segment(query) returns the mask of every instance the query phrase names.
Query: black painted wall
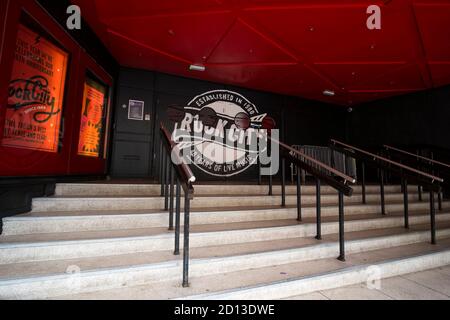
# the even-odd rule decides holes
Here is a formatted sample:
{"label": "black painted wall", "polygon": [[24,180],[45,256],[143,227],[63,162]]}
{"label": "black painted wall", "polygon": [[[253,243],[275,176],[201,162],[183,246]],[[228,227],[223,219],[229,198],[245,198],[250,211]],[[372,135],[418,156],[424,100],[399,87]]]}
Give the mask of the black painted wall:
{"label": "black painted wall", "polygon": [[[450,161],[450,86],[380,100],[365,104],[355,108],[354,112],[348,115],[347,140],[353,144],[379,152],[384,144],[395,146],[413,152],[421,149],[424,155],[430,157],[432,151],[436,159],[446,162]],[[366,174],[367,179],[373,182],[378,181],[377,171],[370,169]],[[417,167],[417,163],[413,161],[407,165]],[[391,182],[398,182],[398,177],[393,176]],[[445,184],[444,189],[450,187],[450,185]]]}
{"label": "black painted wall", "polygon": [[[114,148],[111,175],[115,177],[140,178],[157,178],[159,170],[158,166],[159,152],[159,125],[161,121],[171,128],[174,126],[167,119],[167,107],[171,105],[186,105],[196,96],[208,91],[222,89],[234,91],[241,94],[255,104],[259,111],[269,113],[277,122],[278,127],[282,130],[283,140],[290,144],[304,144],[327,145],[330,138],[344,138],[345,132],[346,108],[306,100],[298,98],[257,91],[158,73],[141,70],[122,68],[117,83],[117,97],[115,107],[116,118],[114,136]],[[139,122],[128,120],[127,108],[129,99],[145,101],[145,112],[151,115],[151,120]],[[257,180],[257,174],[256,167],[243,174],[228,180]],[[208,180],[212,178],[197,170],[195,173],[199,180]]]}
{"label": "black painted wall", "polygon": [[348,136],[352,143],[363,146],[379,146],[386,144],[407,146],[428,145],[446,149],[450,149],[450,86],[430,90],[381,100],[359,106],[349,116]]}

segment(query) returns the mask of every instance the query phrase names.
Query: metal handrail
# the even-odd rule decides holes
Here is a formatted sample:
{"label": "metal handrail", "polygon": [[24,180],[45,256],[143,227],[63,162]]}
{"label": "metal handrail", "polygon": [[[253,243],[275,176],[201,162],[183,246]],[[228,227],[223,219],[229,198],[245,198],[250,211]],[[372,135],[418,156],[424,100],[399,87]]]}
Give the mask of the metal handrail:
{"label": "metal handrail", "polygon": [[186,163],[186,161],[181,157],[179,152],[178,151],[178,145],[173,141],[169,132],[161,122],[161,131],[167,145],[170,145],[170,148],[166,151],[170,151],[171,157],[174,157],[176,161],[179,165],[181,170],[182,170],[184,178],[184,184],[187,185],[191,184],[196,182],[196,178],[191,169]]}
{"label": "metal handrail", "polygon": [[331,173],[344,179],[344,184],[347,184],[347,182],[354,184],[357,182],[356,179],[345,174],[316,159],[315,159],[292,147],[286,144],[271,138],[274,141],[284,148],[290,151],[290,153],[293,153],[309,161],[323,169]]}
{"label": "metal handrail", "polygon": [[332,139],[331,146],[355,157],[359,158],[362,162],[362,179],[363,203],[366,203],[365,180],[365,162],[367,161],[373,164],[380,170],[380,182],[381,210],[383,215],[386,215],[385,208],[385,197],[384,186],[385,174],[384,170],[388,170],[399,174],[402,181],[402,185],[404,208],[404,227],[409,230],[409,216],[408,193],[408,180],[412,180],[419,183],[419,200],[422,201],[421,184],[428,186],[430,194],[430,209],[431,231],[431,243],[436,245],[436,232],[435,191],[438,191],[439,210],[442,210],[441,184],[445,180],[441,178],[391,160],[339,141]]}
{"label": "metal handrail", "polygon": [[387,145],[382,146],[387,150],[390,150],[394,151],[413,157],[417,159],[420,159],[430,163],[431,164],[436,164],[450,169],[450,164],[448,164],[432,159],[426,157],[411,153],[407,151],[397,148]]}
{"label": "metal handrail", "polygon": [[333,144],[342,146],[342,147],[350,149],[366,155],[374,159],[375,160],[379,160],[388,164],[393,165],[401,169],[420,175],[420,176],[428,178],[432,180],[431,183],[438,182],[442,183],[445,180],[441,178],[424,172],[408,166],[402,164],[383,157],[377,155],[364,150],[358,148],[341,142],[333,139],[330,140]]}
{"label": "metal handrail", "polygon": [[[193,200],[194,190],[192,184],[197,180],[191,169],[180,155],[177,144],[173,140],[170,133],[161,122],[160,127],[161,139],[160,156],[161,196],[165,196],[165,210],[169,211],[169,230],[175,230],[175,245],[174,254],[179,256],[180,252],[181,214],[181,186],[184,190],[184,237],[183,260],[183,287],[189,287],[189,256],[190,218],[190,201]],[[175,214],[175,222],[174,219],[174,212]]]}
{"label": "metal handrail", "polygon": [[[273,138],[269,134],[268,139],[279,145],[283,152],[280,153],[282,161],[281,165],[282,169],[282,193],[282,207],[286,206],[286,160],[290,161],[299,168],[301,168],[316,178],[316,220],[317,232],[316,239],[321,240],[322,236],[321,226],[322,222],[321,213],[321,182],[323,181],[338,191],[339,213],[339,250],[340,254],[337,260],[345,261],[345,236],[344,225],[345,221],[344,212],[344,195],[350,197],[353,193],[353,189],[347,184],[356,184],[356,179],[345,174],[314,158],[309,156],[298,150],[288,145]],[[299,173],[297,176],[297,209],[298,221],[302,221],[301,198],[301,178]],[[272,195],[272,176],[270,176],[270,184],[269,195]],[[339,178],[343,179],[343,181],[337,179]]]}

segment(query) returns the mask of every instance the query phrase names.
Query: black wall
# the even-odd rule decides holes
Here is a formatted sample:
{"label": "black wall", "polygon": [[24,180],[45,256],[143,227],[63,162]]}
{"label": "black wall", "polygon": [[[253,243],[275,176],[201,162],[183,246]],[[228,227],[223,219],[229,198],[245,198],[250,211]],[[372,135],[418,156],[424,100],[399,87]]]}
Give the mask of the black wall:
{"label": "black wall", "polygon": [[381,146],[384,144],[407,146],[428,145],[446,149],[450,149],[450,86],[431,90],[385,99],[362,105],[356,108],[354,112],[349,115],[348,135],[351,142],[358,145],[365,146]]}
{"label": "black wall", "polygon": [[[159,73],[123,68],[120,73],[117,85],[117,100],[115,108],[116,118],[114,136],[114,149],[111,174],[114,177],[141,178],[157,178],[158,174],[159,144],[159,125],[160,121],[172,126],[167,118],[167,107],[173,104],[183,106],[190,102],[194,97],[207,91],[223,89],[234,91],[241,94],[255,104],[260,112],[270,114],[276,121],[282,132],[283,140],[290,144],[304,144],[327,145],[330,137],[343,138],[345,130],[346,109],[331,105],[306,100],[298,98],[257,91]],[[151,115],[151,120],[139,122],[128,120],[127,108],[129,99],[145,101],[145,112]],[[255,167],[244,174],[229,180],[248,180],[257,179],[257,168]],[[212,178],[196,170],[196,176],[201,180],[208,180]]]}

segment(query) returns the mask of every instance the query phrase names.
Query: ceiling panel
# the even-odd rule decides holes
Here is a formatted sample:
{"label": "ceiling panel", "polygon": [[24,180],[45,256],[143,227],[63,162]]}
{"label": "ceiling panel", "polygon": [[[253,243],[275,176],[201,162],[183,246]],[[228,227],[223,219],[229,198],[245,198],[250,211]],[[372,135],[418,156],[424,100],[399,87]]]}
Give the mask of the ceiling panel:
{"label": "ceiling panel", "polygon": [[406,14],[404,1],[393,1],[386,8],[382,17],[382,30],[369,30],[366,26],[367,16],[366,12],[369,2],[361,1],[357,4],[351,4],[336,6],[330,1],[329,6],[319,5],[298,5],[293,7],[287,6],[260,9],[260,8],[244,10],[246,17],[300,56],[304,56],[316,62],[335,61],[359,61],[398,60],[402,61],[412,57],[413,41],[411,34],[411,16]]}
{"label": "ceiling panel", "polygon": [[[246,24],[242,20],[238,19],[231,28],[222,40],[212,55],[208,60],[208,63],[219,64],[223,63],[224,64],[263,63],[274,64],[288,62],[295,62],[296,58],[288,54],[266,37],[253,29]],[[233,45],[237,43],[240,45]]]}
{"label": "ceiling panel", "polygon": [[155,51],[159,51],[190,62],[200,63],[204,62],[210,55],[232,23],[234,19],[229,13],[211,13],[206,15],[200,14],[178,17],[175,19],[169,19],[159,16],[155,17],[135,18],[132,21],[127,19],[123,20],[113,20],[108,23],[108,29],[153,48]]}
{"label": "ceiling panel", "polygon": [[388,62],[366,63],[344,62],[342,63],[316,63],[314,64],[316,68],[328,76],[341,88],[345,90],[350,88],[359,87],[367,85],[369,89],[373,89],[369,83],[385,75],[386,74],[405,66],[407,62]]}
{"label": "ceiling panel", "polygon": [[450,84],[450,62],[444,63],[433,62],[429,65],[433,78],[433,82],[434,82],[436,86],[442,86]]}
{"label": "ceiling panel", "polygon": [[[248,88],[292,95],[349,106],[390,96],[450,84],[450,0],[345,0],[341,1],[331,0],[163,0],[158,1],[130,0],[124,2],[104,0],[72,0],[82,7],[84,17],[122,65],[175,74],[182,76],[241,86]],[[368,17],[367,6],[377,4],[381,7],[382,30],[368,30],[366,23]],[[206,72],[189,71],[190,64],[200,64],[205,66]],[[322,94],[327,89],[335,92],[334,98]]]}
{"label": "ceiling panel", "polygon": [[438,3],[432,1],[424,3],[416,3],[414,6],[421,34],[427,57],[430,61],[450,61],[450,1]]}

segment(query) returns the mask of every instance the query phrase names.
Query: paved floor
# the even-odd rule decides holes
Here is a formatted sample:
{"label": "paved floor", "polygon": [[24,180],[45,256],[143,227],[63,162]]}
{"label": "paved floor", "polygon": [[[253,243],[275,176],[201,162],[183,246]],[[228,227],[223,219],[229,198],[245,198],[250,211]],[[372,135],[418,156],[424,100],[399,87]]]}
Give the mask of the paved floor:
{"label": "paved floor", "polygon": [[383,280],[380,283],[374,282],[367,284],[356,285],[337,289],[322,291],[310,294],[290,298],[290,300],[450,300],[450,266],[441,268],[407,275]]}

